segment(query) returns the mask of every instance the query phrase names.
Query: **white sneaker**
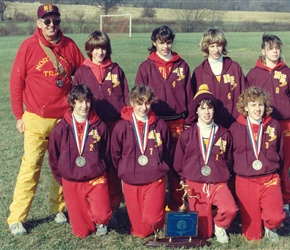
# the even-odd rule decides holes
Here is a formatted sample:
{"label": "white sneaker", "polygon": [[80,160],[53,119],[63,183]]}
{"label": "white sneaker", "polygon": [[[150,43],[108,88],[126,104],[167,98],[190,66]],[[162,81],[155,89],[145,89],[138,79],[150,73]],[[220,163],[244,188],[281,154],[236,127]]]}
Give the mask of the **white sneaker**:
{"label": "white sneaker", "polygon": [[107,226],[103,224],[98,224],[100,225],[97,225],[96,235],[98,236],[102,236],[107,234]]}
{"label": "white sneaker", "polygon": [[65,224],[67,221],[67,219],[65,215],[63,214],[65,213],[60,212],[59,213],[53,214],[53,218],[56,223],[59,224]]}
{"label": "white sneaker", "polygon": [[222,228],[217,226],[216,224],[215,227],[215,235],[217,239],[217,241],[223,244],[228,243],[229,241],[229,237],[227,235],[226,230]]}
{"label": "white sneaker", "polygon": [[22,222],[18,222],[14,223],[10,225],[9,224],[9,228],[11,232],[11,234],[16,235],[14,236],[26,235],[27,233],[26,229],[24,228]]}
{"label": "white sneaker", "polygon": [[277,233],[277,229],[269,229],[265,227],[265,238],[273,242],[275,242],[279,240],[279,235]]}

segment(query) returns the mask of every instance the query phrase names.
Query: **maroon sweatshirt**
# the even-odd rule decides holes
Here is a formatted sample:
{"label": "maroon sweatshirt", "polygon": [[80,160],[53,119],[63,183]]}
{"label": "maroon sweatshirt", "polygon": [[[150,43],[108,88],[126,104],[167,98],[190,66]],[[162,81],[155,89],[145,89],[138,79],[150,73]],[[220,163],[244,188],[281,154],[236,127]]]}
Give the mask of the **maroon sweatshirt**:
{"label": "maroon sweatshirt", "polygon": [[172,167],[173,149],[173,144],[171,135],[167,125],[164,121],[155,116],[155,115],[151,110],[148,115],[149,123],[148,143],[144,153],[148,158],[148,162],[144,167],[138,163],[138,157],[141,156],[141,152],[137,142],[135,133],[132,124],[132,116],[133,108],[128,106],[123,108],[121,115],[123,119],[118,122],[115,126],[111,138],[111,154],[113,163],[117,170],[120,178],[126,183],[134,185],[141,185],[150,183],[156,181],[165,176],[170,167]]}
{"label": "maroon sweatshirt", "polygon": [[251,69],[247,75],[247,80],[248,84],[252,86],[256,86],[265,89],[270,95],[270,103],[273,108],[273,112],[271,114],[272,117],[278,120],[286,120],[290,119],[290,70],[285,63],[281,61],[272,69],[269,68],[265,65],[259,60],[256,60],[256,66],[252,69]]}
{"label": "maroon sweatshirt", "polygon": [[77,181],[75,182],[86,181],[101,176],[106,170],[106,164],[109,160],[109,135],[106,126],[93,111],[90,113],[89,122],[89,131],[82,155],[86,159],[86,164],[82,167],[78,167],[75,162],[75,161],[79,154],[72,128],[72,124],[71,111],[67,111],[67,112],[60,122],[56,124],[50,136],[48,150],[49,154],[48,158],[50,167],[54,177],[59,184],[61,184],[61,179],[63,178],[69,181]]}
{"label": "maroon sweatshirt", "polygon": [[202,183],[214,183],[227,182],[230,177],[230,171],[232,167],[232,137],[229,131],[223,127],[219,126],[216,132],[214,140],[214,144],[212,150],[207,166],[211,167],[211,174],[207,176],[203,176],[201,173],[201,168],[205,165],[199,145],[199,139],[197,125],[196,123],[183,132],[179,138],[176,146],[174,158],[174,168],[183,180],[187,179],[191,181]]}
{"label": "maroon sweatshirt", "polygon": [[95,110],[97,114],[104,122],[111,121],[116,121],[120,119],[120,113],[123,107],[127,105],[128,101],[128,95],[129,91],[127,81],[125,75],[123,71],[117,63],[113,63],[104,69],[104,75],[103,80],[100,84],[97,80],[91,69],[88,65],[84,64],[77,70],[73,81],[73,85],[84,83],[90,88],[96,100],[95,103]]}
{"label": "maroon sweatshirt", "polygon": [[[149,56],[139,67],[134,84],[143,84],[153,88],[158,99],[157,103],[152,104],[152,109],[156,115],[157,115],[162,119],[168,119],[180,116],[184,116],[186,125],[192,125],[192,120],[188,119],[193,116],[189,114],[190,110],[189,106],[191,101],[193,98],[193,89],[190,80],[190,70],[188,64],[176,53],[172,52],[173,56],[172,60],[170,62],[166,62],[156,55],[156,52],[152,52]],[[165,68],[167,63],[170,63],[171,69],[165,80],[163,77],[157,66],[161,64],[162,62]]]}
{"label": "maroon sweatshirt", "polygon": [[221,75],[221,81],[219,82],[214,74],[211,69],[208,59],[204,60],[194,71],[192,77],[192,84],[196,92],[201,84],[208,84],[209,89],[217,99],[217,105],[215,109],[215,122],[227,128],[235,121],[239,114],[236,108],[236,104],[239,96],[243,90],[247,88],[247,86],[244,75],[242,69],[239,64],[228,57],[223,57],[223,65]]}
{"label": "maroon sweatshirt", "polygon": [[263,166],[262,169],[258,170],[253,169],[252,164],[256,159],[251,143],[248,132],[246,124],[246,120],[241,114],[236,121],[230,128],[233,138],[234,171],[238,175],[245,177],[254,177],[261,176],[280,171],[283,166],[283,160],[284,156],[283,149],[283,139],[280,126],[277,120],[270,118],[272,117],[263,118],[262,122],[263,126],[261,149],[258,159],[262,162]]}

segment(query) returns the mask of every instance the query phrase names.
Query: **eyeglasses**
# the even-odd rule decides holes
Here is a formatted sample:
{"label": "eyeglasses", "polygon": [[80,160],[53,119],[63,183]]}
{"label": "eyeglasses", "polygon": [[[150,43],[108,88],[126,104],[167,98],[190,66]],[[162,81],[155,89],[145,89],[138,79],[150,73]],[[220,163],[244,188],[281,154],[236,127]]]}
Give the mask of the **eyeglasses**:
{"label": "eyeglasses", "polygon": [[39,21],[43,22],[47,27],[51,22],[55,25],[59,25],[61,21],[61,19],[39,19]]}

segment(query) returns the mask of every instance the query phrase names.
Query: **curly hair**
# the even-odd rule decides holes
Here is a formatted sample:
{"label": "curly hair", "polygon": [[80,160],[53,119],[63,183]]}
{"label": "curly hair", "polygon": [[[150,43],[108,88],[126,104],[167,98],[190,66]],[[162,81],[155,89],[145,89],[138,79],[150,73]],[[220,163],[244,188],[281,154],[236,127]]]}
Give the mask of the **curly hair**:
{"label": "curly hair", "polygon": [[220,28],[216,27],[212,27],[210,28],[204,32],[203,36],[199,44],[200,48],[203,53],[204,57],[206,57],[206,59],[209,55],[209,45],[213,44],[215,43],[223,46],[223,50],[222,53],[223,55],[227,55],[227,47],[226,49],[227,44],[227,40],[224,33]]}
{"label": "curly hair", "polygon": [[130,102],[137,103],[141,105],[144,101],[144,100],[148,100],[146,101],[151,104],[157,101],[157,99],[155,95],[154,90],[150,87],[143,85],[137,85],[133,87],[130,92],[129,95]]}
{"label": "curly hair", "polygon": [[244,90],[240,96],[239,95],[237,106],[237,110],[246,118],[248,115],[247,110],[246,112],[245,107],[249,102],[254,101],[252,102],[259,101],[263,103],[265,107],[265,111],[263,117],[268,117],[271,113],[273,109],[271,108],[270,103],[269,94],[264,90],[260,88],[256,87],[249,87],[248,89]]}

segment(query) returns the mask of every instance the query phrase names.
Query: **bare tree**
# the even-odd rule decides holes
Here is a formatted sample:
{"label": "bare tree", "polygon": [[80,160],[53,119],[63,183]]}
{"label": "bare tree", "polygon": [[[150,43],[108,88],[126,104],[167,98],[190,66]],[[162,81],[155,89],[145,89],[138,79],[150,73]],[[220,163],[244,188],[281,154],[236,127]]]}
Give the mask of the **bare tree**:
{"label": "bare tree", "polygon": [[3,1],[1,0],[0,3],[0,18],[3,23],[4,20],[4,13],[8,5],[8,1]]}
{"label": "bare tree", "polygon": [[109,13],[110,9],[116,6],[117,5],[122,3],[122,0],[96,0],[95,3],[96,1],[96,6],[101,9],[101,10],[106,16]]}
{"label": "bare tree", "polygon": [[208,16],[208,11],[210,10],[202,9],[195,10],[189,9],[176,9],[175,13],[176,17],[176,18],[179,22],[180,23],[182,32],[191,32],[197,30],[206,20]]}

